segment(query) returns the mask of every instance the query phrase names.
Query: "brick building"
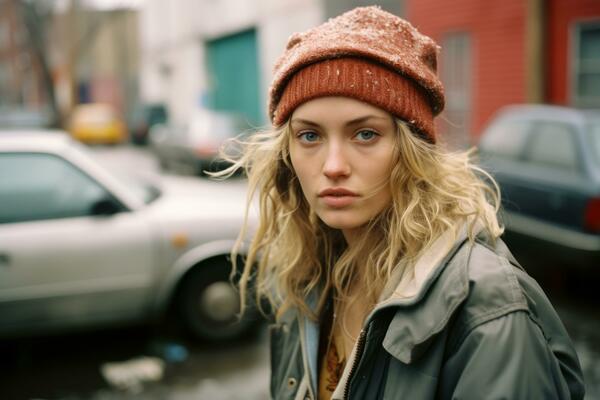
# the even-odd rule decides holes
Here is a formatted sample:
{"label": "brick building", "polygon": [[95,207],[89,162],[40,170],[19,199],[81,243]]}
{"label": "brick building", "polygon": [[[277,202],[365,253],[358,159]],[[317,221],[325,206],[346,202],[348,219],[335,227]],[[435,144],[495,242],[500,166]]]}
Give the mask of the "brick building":
{"label": "brick building", "polygon": [[443,48],[439,71],[446,86],[448,104],[445,114],[440,120],[440,127],[452,143],[462,146],[475,142],[483,127],[498,108],[511,103],[540,102],[581,107],[600,107],[600,2],[593,0],[455,0],[451,1],[433,0],[406,0],[404,16],[422,32],[434,38]]}

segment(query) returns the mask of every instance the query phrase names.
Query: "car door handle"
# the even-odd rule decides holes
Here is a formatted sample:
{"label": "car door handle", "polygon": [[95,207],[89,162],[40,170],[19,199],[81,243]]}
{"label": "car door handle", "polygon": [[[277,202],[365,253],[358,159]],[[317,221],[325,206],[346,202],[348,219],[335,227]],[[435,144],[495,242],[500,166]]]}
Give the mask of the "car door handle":
{"label": "car door handle", "polygon": [[0,253],[0,267],[2,266],[6,266],[10,265],[10,263],[11,259],[9,255],[5,253]]}

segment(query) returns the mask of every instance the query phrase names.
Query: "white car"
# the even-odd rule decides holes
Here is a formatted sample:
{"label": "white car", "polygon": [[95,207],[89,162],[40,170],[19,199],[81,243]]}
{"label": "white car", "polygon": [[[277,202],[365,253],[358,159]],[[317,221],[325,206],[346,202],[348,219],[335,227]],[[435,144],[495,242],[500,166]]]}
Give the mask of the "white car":
{"label": "white car", "polygon": [[228,153],[236,154],[239,150],[234,144],[226,142],[232,138],[249,134],[249,125],[243,118],[236,114],[228,112],[200,109],[194,111],[188,123],[183,125],[173,124],[169,125],[157,124],[150,129],[149,136],[150,147],[156,156],[161,166],[164,170],[188,173],[199,175],[205,175],[205,171],[219,171],[231,165],[227,162],[220,160],[219,155],[221,148],[226,144]]}
{"label": "white car", "polygon": [[121,324],[159,317],[168,312],[178,312],[191,332],[198,338],[227,339],[240,335],[253,325],[253,318],[237,319],[239,295],[229,282],[230,264],[228,256],[237,237],[243,218],[246,190],[245,181],[214,182],[182,177],[164,177],[160,188],[134,181],[123,181],[97,163],[84,146],[73,141],[65,134],[50,133],[20,134],[0,133],[0,337],[113,324]]}

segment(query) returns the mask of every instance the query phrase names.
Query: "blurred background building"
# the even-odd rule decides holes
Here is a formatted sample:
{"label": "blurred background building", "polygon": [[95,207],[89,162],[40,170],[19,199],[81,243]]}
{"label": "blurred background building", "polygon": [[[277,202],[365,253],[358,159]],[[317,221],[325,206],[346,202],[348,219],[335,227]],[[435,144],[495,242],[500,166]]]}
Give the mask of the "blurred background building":
{"label": "blurred background building", "polygon": [[53,61],[54,69],[54,76],[57,86],[62,89],[61,96],[62,104],[65,108],[78,103],[101,102],[110,104],[122,112],[129,111],[138,100],[138,78],[139,65],[137,11],[129,9],[113,9],[109,10],[85,9],[75,1],[70,8],[54,16],[54,22],[50,34],[52,38],[48,46],[49,56]]}
{"label": "blurred background building", "polygon": [[[440,73],[447,89],[447,108],[439,124],[449,141],[459,146],[472,144],[484,125],[498,108],[511,103],[538,102],[585,107],[600,107],[600,3],[593,0],[520,0],[498,1],[464,0],[450,2],[439,0],[397,0],[380,2],[382,7],[409,20],[423,32],[433,37],[444,49],[440,63]],[[147,0],[140,10],[141,78],[141,96],[147,101],[165,101],[176,117],[185,119],[191,108],[201,106],[243,112],[255,125],[266,122],[264,106],[272,65],[290,34],[316,25],[328,18],[359,5],[370,5],[370,1],[346,0],[275,1],[271,0],[238,1],[234,0],[216,0],[201,2],[185,0],[166,2]]]}
{"label": "blurred background building", "polygon": [[266,123],[265,107],[267,86],[271,76],[271,66],[283,48],[289,35],[296,31],[307,29],[321,22],[323,18],[323,9],[317,0],[297,0],[205,1],[183,0],[168,2],[157,0],[146,1],[140,11],[141,71],[140,75],[141,93],[144,102],[166,102],[175,121],[186,120],[196,107],[206,107],[242,113],[253,125]]}
{"label": "blurred background building", "polygon": [[[231,111],[243,114],[252,125],[264,125],[267,121],[265,107],[268,88],[274,63],[284,47],[288,37],[295,32],[308,29],[319,24],[328,18],[359,5],[371,4],[366,1],[276,0],[252,0],[248,1],[228,0],[199,1],[184,0],[168,2],[157,0],[147,0],[140,10],[141,72],[141,95],[145,102],[167,102],[174,120],[186,120],[195,107],[208,107],[223,111]],[[402,14],[402,1],[384,1],[383,7],[397,14]]]}
{"label": "blurred background building", "polygon": [[[291,33],[307,29],[356,6],[374,4],[365,0],[174,0],[170,1],[150,0],[131,2],[88,0],[0,0],[0,107],[44,108],[56,114],[57,125],[64,123],[74,105],[84,102],[111,103],[128,121],[138,104],[163,105],[175,122],[187,122],[199,107],[240,113],[253,126],[267,124],[265,105],[273,64]],[[440,73],[447,90],[447,107],[438,127],[451,144],[462,147],[475,143],[482,129],[498,109],[506,104],[532,102],[584,107],[600,107],[600,2],[593,0],[509,0],[503,1],[459,0],[451,2],[440,0],[386,0],[376,2],[388,11],[406,18],[424,33],[433,37],[441,46]]]}
{"label": "blurred background building", "polygon": [[449,2],[438,0],[406,0],[406,17],[422,31],[431,36],[442,46],[441,73],[447,92],[447,105],[442,126],[452,140],[460,144],[472,143],[494,112],[504,105],[515,103],[546,103],[582,107],[600,107],[600,2],[592,0],[518,0],[496,1],[461,0]]}
{"label": "blurred background building", "polygon": [[40,73],[40,67],[28,43],[26,26],[23,24],[19,8],[19,4],[9,0],[0,0],[0,106],[9,106],[19,104],[23,104],[33,107],[38,106],[44,102],[44,97]]}
{"label": "blurred background building", "polygon": [[138,73],[139,69],[138,21],[138,11],[130,8],[100,9],[75,0],[62,7],[55,7],[51,27],[47,33],[50,39],[46,47],[47,55],[53,67],[53,77],[57,91],[57,100],[60,105],[62,113],[66,116],[77,103],[108,103],[122,115],[126,117],[139,101]]}
{"label": "blurred background building", "polygon": [[17,0],[0,0],[0,107],[4,108],[3,114],[19,112],[40,112],[48,115],[48,125],[64,126],[73,107],[78,103],[98,102],[109,103],[125,116],[139,100],[138,75],[138,43],[137,10],[127,7],[105,9],[95,6],[92,2],[76,0],[68,1],[40,0],[25,1]]}

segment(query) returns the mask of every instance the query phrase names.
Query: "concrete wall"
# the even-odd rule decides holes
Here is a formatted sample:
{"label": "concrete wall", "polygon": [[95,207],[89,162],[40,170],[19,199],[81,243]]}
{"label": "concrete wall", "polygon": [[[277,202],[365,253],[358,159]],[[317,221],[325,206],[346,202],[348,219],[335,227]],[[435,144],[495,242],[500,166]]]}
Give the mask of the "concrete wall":
{"label": "concrete wall", "polygon": [[140,28],[141,62],[140,85],[142,99],[146,101],[162,101],[167,103],[173,119],[177,122],[184,122],[195,108],[200,106],[207,93],[206,68],[204,42],[225,36],[251,28],[256,28],[259,68],[260,101],[265,109],[267,89],[272,75],[272,65],[283,49],[287,38],[294,32],[307,29],[323,22],[323,12],[320,0],[172,0],[167,2],[162,0],[147,0],[140,10]]}

